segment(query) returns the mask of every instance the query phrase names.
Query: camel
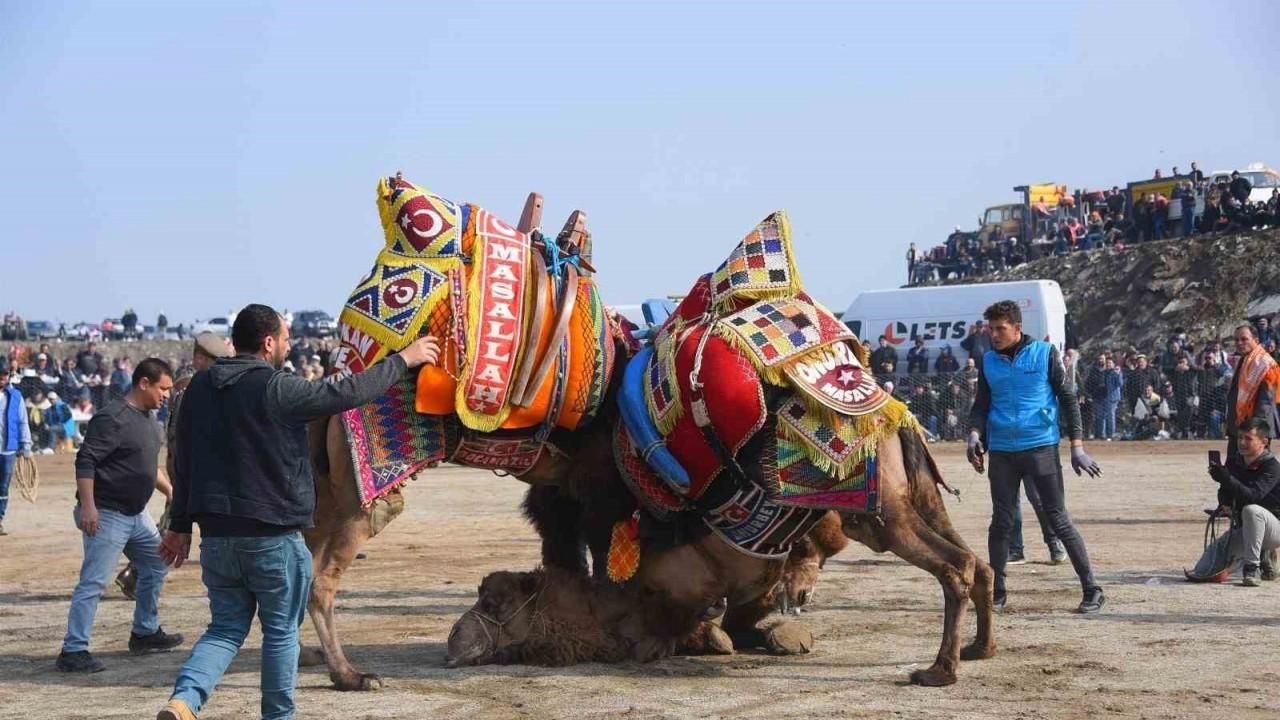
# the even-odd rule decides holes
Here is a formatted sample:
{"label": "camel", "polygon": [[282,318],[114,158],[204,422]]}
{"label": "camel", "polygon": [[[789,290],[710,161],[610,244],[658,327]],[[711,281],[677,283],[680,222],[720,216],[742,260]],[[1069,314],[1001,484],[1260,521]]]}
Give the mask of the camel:
{"label": "camel", "polygon": [[[548,666],[564,666],[584,662],[648,662],[673,654],[732,654],[736,648],[724,629],[710,622],[700,622],[691,633],[684,632],[679,618],[663,613],[665,599],[654,596],[638,602],[635,595],[617,584],[597,582],[557,568],[540,568],[530,572],[494,572],[484,578],[478,591],[479,600],[454,627],[449,637],[449,667],[477,664],[530,664]],[[805,630],[785,624],[769,630],[767,648],[779,653],[804,652],[812,639]],[[663,625],[662,632],[653,632],[653,623]]]}
{"label": "camel", "polygon": [[[605,645],[606,650],[595,656],[601,637],[613,637],[632,650],[623,659],[648,660],[673,654],[681,642],[706,628],[699,628],[721,597],[728,602],[722,625],[734,647],[772,647],[783,642],[757,626],[773,609],[772,591],[781,576],[784,562],[748,556],[711,533],[692,543],[644,556],[637,576],[626,585],[630,601],[625,611],[618,611],[617,589],[601,583],[565,590],[538,574],[494,576],[481,586],[479,601],[455,624],[448,643],[449,663],[459,665],[518,660],[523,657],[577,659],[576,647],[592,650],[581,655],[597,659],[620,658],[619,648]],[[959,661],[991,658],[996,650],[992,624],[993,570],[969,549],[949,521],[936,482],[941,477],[917,431],[906,427],[880,443],[879,460],[882,506],[880,520],[850,513],[839,516],[842,533],[878,552],[891,552],[936,576],[946,597],[942,644],[931,667],[911,672],[911,682],[929,687],[954,684]],[[959,633],[971,600],[978,614],[976,639],[962,649]],[[601,609],[588,614],[604,626],[562,621],[586,606]],[[619,482],[612,493],[629,494]],[[587,498],[586,513],[595,513]]]}

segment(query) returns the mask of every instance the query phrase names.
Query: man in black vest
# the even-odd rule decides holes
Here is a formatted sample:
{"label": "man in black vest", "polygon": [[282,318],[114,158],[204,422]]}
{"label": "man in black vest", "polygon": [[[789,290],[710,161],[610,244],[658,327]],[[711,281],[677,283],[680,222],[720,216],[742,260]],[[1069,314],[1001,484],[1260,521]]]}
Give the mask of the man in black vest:
{"label": "man in black vest", "polygon": [[298,654],[298,628],[306,608],[313,563],[300,531],[312,525],[316,495],[307,446],[306,423],[372,402],[410,369],[436,360],[439,349],[435,337],[424,337],[365,371],[336,382],[309,382],[280,369],[289,351],[289,328],[273,308],[251,303],[236,316],[232,336],[236,357],[220,359],[189,382],[178,421],[178,460],[174,468],[175,495],[161,553],[167,562],[178,568],[188,555],[192,522],[200,524],[202,577],[210,600],[211,622],[178,674],[172,698],[158,716],[158,720],[190,720],[198,713],[243,643],[256,610],[263,631],[261,716],[268,720],[293,717]]}

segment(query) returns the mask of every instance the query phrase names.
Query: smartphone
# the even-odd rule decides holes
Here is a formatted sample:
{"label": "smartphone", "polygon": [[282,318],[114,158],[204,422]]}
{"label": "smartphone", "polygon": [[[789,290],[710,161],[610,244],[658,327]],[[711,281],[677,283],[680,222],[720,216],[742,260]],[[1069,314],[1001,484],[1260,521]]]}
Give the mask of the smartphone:
{"label": "smartphone", "polygon": [[1208,460],[1211,465],[1221,465],[1221,452],[1218,450],[1208,450]]}

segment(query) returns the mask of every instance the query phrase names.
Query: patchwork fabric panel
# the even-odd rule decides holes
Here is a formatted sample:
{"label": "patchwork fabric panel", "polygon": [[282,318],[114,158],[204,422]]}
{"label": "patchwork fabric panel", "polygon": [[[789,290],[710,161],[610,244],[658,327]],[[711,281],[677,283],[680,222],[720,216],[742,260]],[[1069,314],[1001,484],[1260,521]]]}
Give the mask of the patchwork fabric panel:
{"label": "patchwork fabric panel", "polygon": [[822,511],[785,506],[771,499],[762,487],[752,485],[737,491],[730,499],[707,512],[703,518],[704,523],[717,534],[742,552],[755,557],[778,558],[786,556],[795,540],[804,536],[821,517]]}
{"label": "patchwork fabric panel", "polygon": [[758,302],[719,321],[717,328],[718,334],[728,337],[735,345],[748,351],[765,367],[776,366],[817,347],[824,341],[813,306],[798,299],[792,299]]}
{"label": "patchwork fabric panel", "polygon": [[773,494],[776,502],[785,506],[824,510],[829,509],[875,515],[879,510],[878,477],[875,456],[867,456],[858,461],[844,478],[836,478],[810,462],[807,449],[803,444],[787,437],[775,436],[765,447],[764,473],[766,485]]}
{"label": "patchwork fabric panel", "polygon": [[443,460],[446,456],[449,444],[448,417],[418,414],[414,408],[415,380],[408,378],[392,385],[385,394],[370,404],[347,411],[341,415],[344,430],[348,439],[361,503],[366,505],[401,485],[416,473],[431,463]]}
{"label": "patchwork fabric panel", "polygon": [[777,211],[766,218],[744,238],[729,256],[712,274],[710,286],[712,293],[712,303],[722,309],[735,298],[760,299],[793,295],[800,290],[800,281],[793,261],[788,220],[784,211]]}
{"label": "patchwork fabric panel", "polygon": [[399,345],[415,338],[407,336],[410,329],[422,324],[415,322],[420,312],[435,304],[427,303],[427,299],[436,299],[437,291],[445,289],[448,277],[425,264],[411,263],[394,265],[378,263],[355,289],[347,301],[345,308],[368,322],[362,324],[375,338],[386,344]]}
{"label": "patchwork fabric panel", "polygon": [[465,210],[458,205],[431,192],[417,187],[401,178],[385,178],[378,185],[378,203],[388,252],[406,258],[436,258],[461,255],[460,239],[466,221]]}
{"label": "patchwork fabric panel", "polygon": [[811,452],[820,456],[831,466],[837,468],[851,468],[850,458],[856,454],[868,452],[867,443],[879,441],[877,435],[862,436],[854,422],[828,422],[829,416],[814,412],[797,396],[792,396],[781,405],[777,412],[780,433],[800,440]]}

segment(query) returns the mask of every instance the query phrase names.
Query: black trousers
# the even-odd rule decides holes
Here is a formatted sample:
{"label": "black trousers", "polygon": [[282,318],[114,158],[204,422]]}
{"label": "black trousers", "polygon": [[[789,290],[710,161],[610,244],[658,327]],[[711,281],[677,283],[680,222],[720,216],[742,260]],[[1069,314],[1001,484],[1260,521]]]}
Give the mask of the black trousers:
{"label": "black trousers", "polygon": [[990,562],[995,573],[996,592],[1004,592],[1010,534],[1014,524],[1014,513],[1020,487],[1025,481],[1030,495],[1032,488],[1039,497],[1040,512],[1064,547],[1085,591],[1097,587],[1083,539],[1072,523],[1066,510],[1062,470],[1057,444],[1016,452],[990,451],[989,476],[993,509],[988,539]]}

